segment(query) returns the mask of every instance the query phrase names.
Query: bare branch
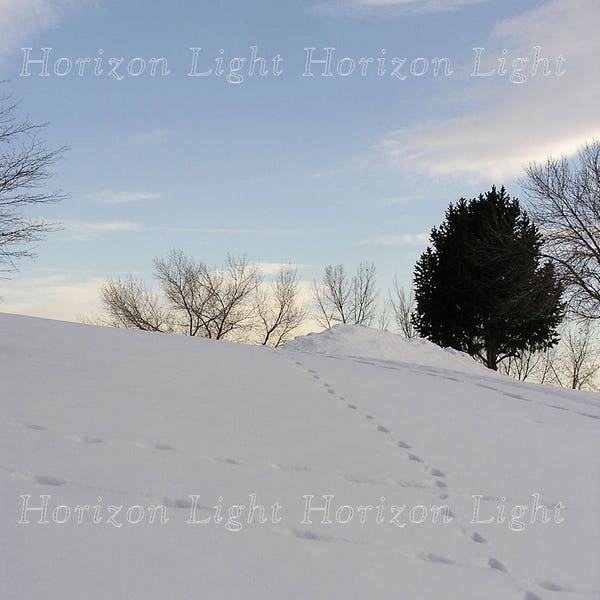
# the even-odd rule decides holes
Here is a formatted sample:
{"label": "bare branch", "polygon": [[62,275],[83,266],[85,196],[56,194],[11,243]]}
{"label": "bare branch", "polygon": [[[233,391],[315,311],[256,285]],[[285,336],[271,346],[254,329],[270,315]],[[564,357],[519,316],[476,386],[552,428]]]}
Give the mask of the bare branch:
{"label": "bare branch", "polygon": [[46,186],[53,175],[52,168],[65,152],[67,148],[48,149],[36,132],[46,125],[33,125],[26,119],[17,118],[18,103],[13,101],[9,95],[1,95],[0,100],[0,272],[8,272],[16,270],[19,259],[33,256],[32,244],[40,239],[44,234],[57,228],[41,220],[28,217],[23,214],[23,208],[27,206],[56,202],[65,198],[65,194],[60,191],[47,191]]}
{"label": "bare branch", "polygon": [[281,268],[271,287],[270,296],[261,289],[257,294],[257,305],[256,309],[261,333],[261,344],[277,347],[288,341],[306,319],[306,309],[298,302],[299,284],[299,276],[296,268],[288,266]]}
{"label": "bare branch", "polygon": [[402,335],[408,339],[413,338],[418,336],[412,320],[412,316],[415,306],[414,294],[412,290],[407,291],[400,285],[396,275],[393,281],[393,288],[389,295],[394,319],[396,324]]}
{"label": "bare branch", "polygon": [[358,267],[352,279],[348,279],[343,264],[329,265],[325,268],[322,282],[320,286],[315,282],[313,286],[313,294],[317,310],[317,321],[323,326],[329,328],[338,323],[370,325],[375,318],[378,293],[375,287],[376,283],[375,276],[376,272],[374,263],[363,262]]}
{"label": "bare branch", "polygon": [[110,326],[158,332],[172,332],[173,328],[168,313],[161,305],[159,299],[155,293],[148,289],[142,281],[135,279],[132,275],[126,278],[106,281],[101,290],[101,299],[107,318],[105,322]]}
{"label": "bare branch", "polygon": [[526,170],[526,176],[521,184],[530,202],[531,212],[543,231],[545,239],[544,253],[555,263],[558,272],[567,290],[570,311],[577,317],[583,319],[600,319],[600,142],[596,141],[584,146],[579,152],[576,166],[572,165],[564,158],[559,160],[551,158],[544,164],[531,164]]}

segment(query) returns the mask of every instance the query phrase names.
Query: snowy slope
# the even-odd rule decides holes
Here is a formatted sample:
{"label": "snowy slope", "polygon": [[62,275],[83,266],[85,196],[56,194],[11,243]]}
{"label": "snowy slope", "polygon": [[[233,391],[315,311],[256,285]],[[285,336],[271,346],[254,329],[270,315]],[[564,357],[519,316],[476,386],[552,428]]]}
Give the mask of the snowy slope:
{"label": "snowy slope", "polygon": [[[377,332],[347,327],[297,340],[284,349],[276,350],[197,339],[100,328],[0,314],[0,496],[2,549],[0,599],[20,599],[311,598],[402,598],[418,600],[572,599],[599,598],[600,397],[525,384],[487,373],[465,357],[423,344],[410,344]],[[479,520],[489,519],[500,506],[531,505],[535,493],[548,508],[550,523],[530,523],[531,511],[511,523],[473,524],[474,495],[482,497]],[[324,495],[331,495],[330,525],[316,509],[302,523],[309,495],[314,509],[325,505]],[[252,493],[265,508],[266,523],[259,523],[260,506],[249,525],[248,507]],[[47,524],[40,524],[41,513],[21,509],[40,507],[48,496]],[[432,523],[433,506],[440,506],[438,523]],[[223,506],[223,520],[219,522],[213,506]]]}

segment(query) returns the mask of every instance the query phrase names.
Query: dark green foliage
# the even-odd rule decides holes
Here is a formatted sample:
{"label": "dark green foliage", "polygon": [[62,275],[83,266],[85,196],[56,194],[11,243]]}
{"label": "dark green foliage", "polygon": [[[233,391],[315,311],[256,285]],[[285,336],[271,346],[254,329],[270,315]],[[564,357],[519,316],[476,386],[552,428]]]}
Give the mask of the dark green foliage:
{"label": "dark green foliage", "polygon": [[517,355],[525,349],[538,350],[550,347],[558,341],[556,329],[564,316],[560,299],[563,292],[550,263],[541,264],[542,236],[515,199],[510,198],[505,189],[492,187],[491,191],[472,200],[461,199],[447,209],[444,223],[430,232],[431,245],[417,262],[415,273],[415,291],[416,309],[412,319],[419,334],[442,346],[449,346],[480,358],[490,369],[496,369],[501,359]]}

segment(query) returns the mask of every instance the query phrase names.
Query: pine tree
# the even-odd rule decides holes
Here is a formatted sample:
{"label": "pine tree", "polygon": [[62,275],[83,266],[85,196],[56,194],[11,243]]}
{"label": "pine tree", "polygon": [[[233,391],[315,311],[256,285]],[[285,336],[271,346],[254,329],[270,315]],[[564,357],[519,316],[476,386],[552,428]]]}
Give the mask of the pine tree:
{"label": "pine tree", "polygon": [[491,191],[469,200],[462,198],[447,209],[444,223],[430,232],[431,244],[417,262],[414,275],[416,308],[413,318],[418,333],[440,345],[455,348],[480,359],[491,369],[496,370],[499,361],[527,350],[543,350],[559,342],[556,330],[563,317],[562,290],[551,264],[541,262],[542,237],[537,227],[520,207],[518,200],[510,197],[502,186],[499,191],[493,186]]}

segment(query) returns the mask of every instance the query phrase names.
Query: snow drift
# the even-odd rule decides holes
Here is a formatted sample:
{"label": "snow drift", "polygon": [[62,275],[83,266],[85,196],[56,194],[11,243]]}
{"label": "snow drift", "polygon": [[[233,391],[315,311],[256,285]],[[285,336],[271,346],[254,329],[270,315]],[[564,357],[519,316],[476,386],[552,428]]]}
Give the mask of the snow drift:
{"label": "snow drift", "polygon": [[480,600],[597,598],[600,588],[597,566],[600,553],[598,530],[600,399],[597,395],[526,385],[487,372],[459,354],[373,331],[345,327],[295,340],[284,349],[275,350],[200,339],[92,327],[0,314],[1,435],[0,486],[2,552],[1,599],[51,599],[277,598],[346,599],[383,598]]}
{"label": "snow drift", "polygon": [[399,335],[362,326],[339,324],[324,332],[310,334],[296,338],[286,344],[286,349],[304,352],[309,352],[340,357],[360,358],[426,366],[434,366],[457,371],[481,373],[486,371],[485,367],[476,362],[468,355],[450,348],[443,348],[422,338],[406,339]]}

